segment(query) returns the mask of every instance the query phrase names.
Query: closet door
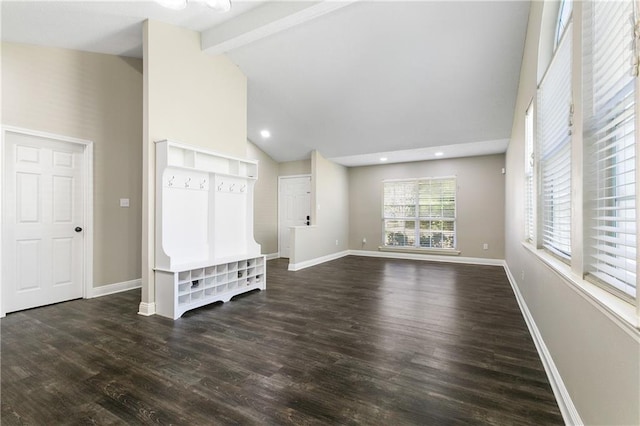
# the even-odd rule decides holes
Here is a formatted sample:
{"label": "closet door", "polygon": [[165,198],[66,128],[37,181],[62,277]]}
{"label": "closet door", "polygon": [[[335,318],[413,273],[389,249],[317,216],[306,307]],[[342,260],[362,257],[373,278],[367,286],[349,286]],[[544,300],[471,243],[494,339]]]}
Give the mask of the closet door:
{"label": "closet door", "polygon": [[2,287],[5,311],[10,312],[83,297],[83,270],[84,266],[83,249],[83,213],[84,209],[82,173],[83,149],[82,145],[17,132],[5,131],[5,192],[3,244],[3,260],[4,277]]}

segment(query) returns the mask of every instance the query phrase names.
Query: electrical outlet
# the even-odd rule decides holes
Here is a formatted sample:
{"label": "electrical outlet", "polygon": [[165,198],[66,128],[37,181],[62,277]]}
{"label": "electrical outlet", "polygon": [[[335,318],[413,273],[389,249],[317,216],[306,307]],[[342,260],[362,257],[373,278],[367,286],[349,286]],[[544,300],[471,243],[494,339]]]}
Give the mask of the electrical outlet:
{"label": "electrical outlet", "polygon": [[483,250],[488,250],[489,248],[489,247],[488,243],[484,243],[483,246]]}
{"label": "electrical outlet", "polygon": [[336,240],[335,243],[336,246],[340,245],[339,244],[339,240]]}
{"label": "electrical outlet", "polygon": [[129,198],[122,198],[118,201],[120,201],[120,207],[128,207],[130,206],[130,202]]}
{"label": "electrical outlet", "polygon": [[364,246],[367,242],[366,237],[363,237],[362,239],[362,243]]}

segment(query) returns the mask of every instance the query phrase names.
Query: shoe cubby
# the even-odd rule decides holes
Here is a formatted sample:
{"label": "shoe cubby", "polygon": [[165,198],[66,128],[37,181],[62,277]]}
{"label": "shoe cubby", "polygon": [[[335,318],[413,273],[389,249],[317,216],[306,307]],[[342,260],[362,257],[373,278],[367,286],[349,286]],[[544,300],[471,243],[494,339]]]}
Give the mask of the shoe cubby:
{"label": "shoe cubby", "polygon": [[235,295],[256,289],[264,290],[266,286],[264,275],[266,261],[265,256],[261,256],[181,271],[167,271],[156,269],[157,314],[174,319],[180,318],[186,311],[218,301],[228,302]]}

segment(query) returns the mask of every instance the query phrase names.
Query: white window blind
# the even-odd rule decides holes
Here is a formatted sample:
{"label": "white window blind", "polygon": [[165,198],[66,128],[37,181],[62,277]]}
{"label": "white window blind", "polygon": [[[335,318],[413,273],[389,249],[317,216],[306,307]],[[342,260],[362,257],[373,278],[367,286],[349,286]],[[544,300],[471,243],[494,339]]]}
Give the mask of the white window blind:
{"label": "white window blind", "polygon": [[384,237],[383,245],[388,246],[434,248],[455,248],[455,213],[456,181],[455,177],[445,178],[418,179],[395,181],[384,181],[383,186],[383,216]]}
{"label": "white window blind", "polygon": [[571,55],[572,51],[571,36],[571,23],[556,51],[538,91],[538,130],[542,215],[542,246],[552,252],[566,259],[570,258],[571,252],[571,122],[572,118],[571,95]]}
{"label": "white window blind", "polygon": [[636,219],[636,149],[635,126],[636,102],[634,69],[633,23],[637,22],[632,1],[599,2],[585,2],[584,25],[584,54],[585,144],[586,160],[587,232],[586,268],[587,276],[630,297],[636,297],[637,226]]}
{"label": "white window blind", "polygon": [[534,239],[534,233],[535,231],[534,224],[534,153],[533,149],[534,145],[533,130],[534,126],[533,117],[533,104],[531,104],[525,114],[525,163],[524,167],[525,173],[525,240],[531,243]]}

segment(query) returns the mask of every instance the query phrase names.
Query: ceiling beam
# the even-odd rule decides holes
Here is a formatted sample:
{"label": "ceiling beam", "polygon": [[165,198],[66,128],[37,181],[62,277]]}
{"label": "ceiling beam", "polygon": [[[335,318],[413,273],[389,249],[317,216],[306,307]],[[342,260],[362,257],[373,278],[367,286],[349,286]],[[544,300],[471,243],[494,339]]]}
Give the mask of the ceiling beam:
{"label": "ceiling beam", "polygon": [[359,0],[346,0],[342,1],[327,1],[301,2],[297,1],[287,2],[268,2],[220,25],[205,31],[201,32],[201,49],[208,54],[215,55],[227,52],[317,18],[354,3]]}

